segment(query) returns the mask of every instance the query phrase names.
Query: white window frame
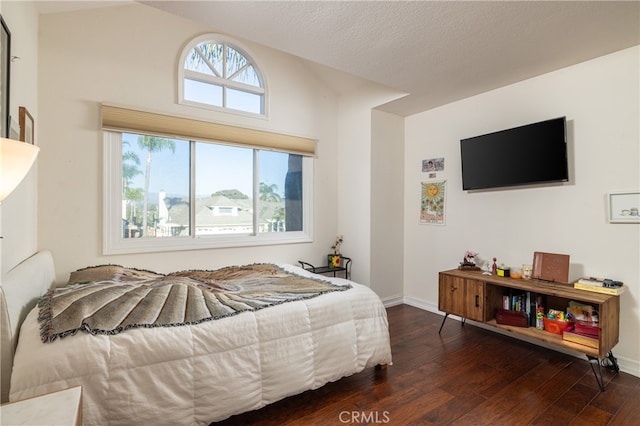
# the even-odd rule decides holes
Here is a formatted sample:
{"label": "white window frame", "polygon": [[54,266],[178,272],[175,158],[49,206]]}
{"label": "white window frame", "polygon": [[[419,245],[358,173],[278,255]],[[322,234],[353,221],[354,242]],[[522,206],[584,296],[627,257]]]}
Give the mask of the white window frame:
{"label": "white window frame", "polygon": [[[275,245],[280,244],[307,243],[313,241],[313,157],[303,156],[303,231],[297,231],[258,233],[258,225],[254,223],[254,234],[230,234],[195,236],[194,210],[191,210],[191,236],[152,238],[123,238],[122,223],[122,132],[103,131],[103,156],[104,160],[103,177],[103,255],[208,249]],[[191,200],[195,199],[193,180],[195,175],[191,172]],[[258,184],[255,183],[253,196],[254,202],[258,202]],[[257,163],[254,167],[254,179],[258,180],[258,176]],[[192,152],[192,164],[194,160]]]}
{"label": "white window frame", "polygon": [[[197,107],[211,110],[247,116],[254,118],[268,119],[268,96],[266,76],[262,69],[258,65],[246,48],[242,46],[236,41],[222,35],[209,33],[210,34],[204,34],[191,40],[184,48],[180,56],[177,68],[178,80],[178,104]],[[254,68],[262,83],[262,87],[253,86],[214,76],[209,76],[184,69],[184,63],[190,51],[199,44],[206,41],[210,41],[229,46],[245,56],[245,57]],[[251,93],[262,95],[262,112],[261,114],[220,106],[188,100],[184,99],[184,79],[186,78],[207,83],[213,83],[222,87],[227,87]]]}

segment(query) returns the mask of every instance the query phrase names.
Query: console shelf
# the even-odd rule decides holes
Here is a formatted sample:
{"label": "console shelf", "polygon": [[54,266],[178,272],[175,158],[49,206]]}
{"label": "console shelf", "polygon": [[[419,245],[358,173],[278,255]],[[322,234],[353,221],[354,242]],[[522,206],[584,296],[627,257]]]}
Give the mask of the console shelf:
{"label": "console shelf", "polygon": [[[445,313],[440,332],[449,314],[457,315],[464,321],[470,319],[511,333],[584,354],[591,362],[600,387],[604,390],[601,373],[596,372],[595,363],[600,368],[601,360],[607,360],[614,364],[612,368],[617,372],[618,367],[611,350],[618,343],[619,333],[619,315],[620,305],[619,296],[597,293],[573,288],[570,284],[551,283],[539,280],[523,280],[484,274],[480,271],[453,270],[439,272],[439,310]],[[531,327],[520,327],[496,323],[496,311],[503,308],[503,297],[514,292],[524,292],[544,296],[546,303],[545,310],[554,309],[566,311],[569,302],[573,301],[592,306],[599,313],[599,336],[598,349],[572,344],[564,341],[561,335]]]}

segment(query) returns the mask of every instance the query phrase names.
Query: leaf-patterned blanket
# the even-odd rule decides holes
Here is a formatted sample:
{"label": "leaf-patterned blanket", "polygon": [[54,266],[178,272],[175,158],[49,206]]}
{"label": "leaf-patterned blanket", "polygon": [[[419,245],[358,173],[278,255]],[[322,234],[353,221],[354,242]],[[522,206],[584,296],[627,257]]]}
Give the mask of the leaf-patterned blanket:
{"label": "leaf-patterned blanket", "polygon": [[39,320],[42,341],[47,342],[83,331],[93,334],[116,334],[128,329],[144,327],[165,327],[196,324],[229,316],[248,311],[253,311],[288,302],[316,297],[328,292],[349,290],[350,285],[339,286],[323,280],[292,274],[273,264],[252,264],[254,265],[226,267],[216,270],[193,270],[165,274],[114,265],[104,265],[82,269],[72,273],[67,286],[50,290],[43,297],[39,303]]}

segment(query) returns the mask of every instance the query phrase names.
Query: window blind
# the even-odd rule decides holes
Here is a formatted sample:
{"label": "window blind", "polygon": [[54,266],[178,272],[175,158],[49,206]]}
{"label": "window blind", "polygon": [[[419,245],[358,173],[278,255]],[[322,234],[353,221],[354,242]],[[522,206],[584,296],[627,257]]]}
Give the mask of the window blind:
{"label": "window blind", "polygon": [[103,130],[140,133],[158,136],[191,140],[227,143],[261,149],[273,150],[306,156],[315,156],[316,140],[307,138],[217,123],[138,110],[106,104],[102,104],[102,126]]}

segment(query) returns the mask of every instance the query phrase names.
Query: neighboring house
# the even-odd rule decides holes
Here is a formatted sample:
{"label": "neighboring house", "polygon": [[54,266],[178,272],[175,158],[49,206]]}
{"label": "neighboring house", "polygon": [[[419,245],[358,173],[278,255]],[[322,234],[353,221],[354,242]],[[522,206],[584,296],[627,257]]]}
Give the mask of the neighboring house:
{"label": "neighboring house", "polygon": [[[213,235],[233,233],[253,233],[253,212],[254,208],[252,200],[248,198],[241,198],[233,199],[220,195],[209,197],[197,198],[195,215],[196,225],[196,235]],[[159,208],[160,214],[157,226],[158,231],[157,236],[163,236],[167,235],[176,236],[188,231],[189,217],[189,209],[185,198],[171,198],[172,202],[168,206],[166,195],[161,191],[159,198]],[[276,202],[260,201],[260,232],[284,232],[284,219],[277,213],[284,210],[284,201]]]}

